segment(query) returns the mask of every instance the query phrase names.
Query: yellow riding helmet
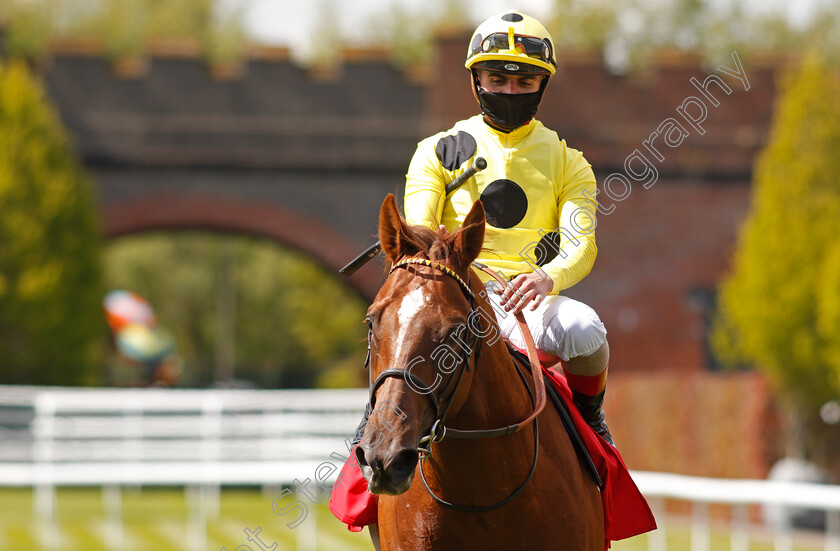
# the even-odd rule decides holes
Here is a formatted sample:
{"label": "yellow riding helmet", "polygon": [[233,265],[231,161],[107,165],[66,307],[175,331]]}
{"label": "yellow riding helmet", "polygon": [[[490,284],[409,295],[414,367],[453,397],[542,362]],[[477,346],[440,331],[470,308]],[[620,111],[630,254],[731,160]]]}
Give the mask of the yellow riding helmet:
{"label": "yellow riding helmet", "polygon": [[524,74],[544,74],[553,75],[556,70],[556,64],[553,41],[548,31],[537,19],[514,10],[510,10],[496,15],[487,19],[476,28],[469,46],[465,65],[466,69],[480,68]]}

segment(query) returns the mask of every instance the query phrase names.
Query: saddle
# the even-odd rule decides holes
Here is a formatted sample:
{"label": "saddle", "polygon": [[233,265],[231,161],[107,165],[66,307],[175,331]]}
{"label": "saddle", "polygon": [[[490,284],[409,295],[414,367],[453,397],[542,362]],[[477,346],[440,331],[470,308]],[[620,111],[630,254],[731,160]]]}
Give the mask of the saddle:
{"label": "saddle", "polygon": [[[580,459],[586,466],[599,488],[603,490],[603,482],[590,453],[583,441],[571,417],[568,404],[556,389],[554,379],[543,373],[543,377],[546,383],[545,387],[547,394],[559,415]],[[530,372],[530,363],[527,355],[513,345],[506,341],[507,346],[513,360]]]}

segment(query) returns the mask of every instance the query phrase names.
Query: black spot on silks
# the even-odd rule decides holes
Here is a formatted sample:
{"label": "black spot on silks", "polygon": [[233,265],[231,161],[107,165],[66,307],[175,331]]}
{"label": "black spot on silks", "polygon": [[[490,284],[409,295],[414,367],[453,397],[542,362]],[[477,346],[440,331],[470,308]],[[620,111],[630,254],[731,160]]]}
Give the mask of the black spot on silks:
{"label": "black spot on silks", "polygon": [[534,250],[535,262],[538,266],[543,266],[553,260],[558,254],[560,247],[561,234],[556,230],[543,236],[538,243]]}
{"label": "black spot on silks", "polygon": [[457,134],[445,136],[439,140],[435,147],[435,153],[445,169],[452,171],[458,169],[464,162],[469,159],[476,153],[477,145],[473,136],[460,130]]}
{"label": "black spot on silks", "polygon": [[500,18],[504,21],[511,22],[518,22],[523,20],[524,19],[521,14],[513,13],[508,13],[504,15]]}
{"label": "black spot on silks", "polygon": [[527,212],[528,204],[527,197],[523,189],[513,181],[505,179],[499,179],[488,185],[481,194],[480,198],[485,210],[488,224],[498,228],[510,228],[521,222]]}

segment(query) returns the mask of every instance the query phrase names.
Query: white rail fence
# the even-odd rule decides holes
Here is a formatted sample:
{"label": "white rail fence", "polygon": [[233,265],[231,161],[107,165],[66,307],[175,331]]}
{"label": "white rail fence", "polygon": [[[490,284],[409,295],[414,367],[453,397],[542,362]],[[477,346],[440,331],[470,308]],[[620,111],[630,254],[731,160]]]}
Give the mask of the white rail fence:
{"label": "white rail fence", "polygon": [[[368,393],[361,389],[304,391],[55,388],[47,387],[0,386],[0,487],[31,487],[34,491],[33,507],[47,548],[60,546],[55,519],[57,486],[101,486],[109,549],[123,549],[122,487],[127,486],[183,486],[189,509],[186,548],[192,551],[207,551],[206,526],[219,515],[219,491],[221,485],[279,487],[313,475],[313,467],[330,460],[332,454],[347,456],[346,438],[353,434],[361,418]],[[299,549],[313,549],[311,530],[298,530]]]}
{"label": "white rail fence", "polygon": [[[123,533],[121,487],[134,485],[183,486],[190,506],[187,549],[206,551],[206,523],[218,517],[219,489],[221,485],[282,486],[313,472],[313,468],[339,454],[347,456],[346,438],[356,429],[367,397],[365,389],[301,391],[129,389],[107,389],[0,386],[0,487],[32,487],[35,493],[34,512],[46,531],[55,530],[55,488],[62,486],[100,486],[107,515],[109,549],[123,549]],[[754,480],[724,480],[635,471],[633,477],[654,508],[661,529],[647,536],[650,551],[666,551],[668,520],[664,512],[664,499],[680,500],[692,503],[691,551],[711,550],[710,504],[733,505],[733,519],[730,531],[731,551],[747,551],[750,546],[749,505],[820,510],[826,512],[825,551],[840,551],[840,486]],[[774,544],[776,551],[793,551],[794,538],[790,521],[775,527]],[[316,532],[314,520],[307,520],[307,530],[298,530],[301,549],[312,549]]]}
{"label": "white rail fence", "polygon": [[667,517],[664,513],[664,499],[673,499],[692,503],[691,551],[709,551],[711,547],[711,525],[709,517],[709,504],[724,504],[733,506],[733,520],[730,531],[730,551],[748,551],[750,546],[748,506],[753,505],[781,508],[776,516],[781,525],[774,527],[774,550],[779,551],[792,551],[794,547],[793,530],[790,511],[803,509],[824,511],[826,515],[824,551],[840,551],[840,486],[779,481],[718,479],[636,471],[632,473],[635,481],[653,506],[659,529],[649,535],[649,551],[666,551]]}

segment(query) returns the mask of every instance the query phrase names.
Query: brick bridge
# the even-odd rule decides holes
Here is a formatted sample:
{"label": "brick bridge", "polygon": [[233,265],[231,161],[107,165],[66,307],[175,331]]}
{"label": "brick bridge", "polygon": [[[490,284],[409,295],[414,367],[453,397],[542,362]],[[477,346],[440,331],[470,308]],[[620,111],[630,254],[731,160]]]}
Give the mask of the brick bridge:
{"label": "brick bridge", "polygon": [[[379,52],[347,51],[343,65],[330,71],[312,71],[296,65],[284,50],[256,50],[233,73],[218,74],[197,58],[194,48],[159,46],[132,68],[111,66],[93,44],[57,44],[42,70],[49,90],[98,188],[108,237],[152,230],[200,228],[266,237],[309,254],[334,271],[375,240],[378,208],[387,192],[402,193],[406,167],[417,141],[477,111],[462,62],[467,36],[440,37],[432,69],[421,75],[396,71]],[[716,284],[725,270],[747,207],[752,160],[768,134],[777,64],[755,61],[744,69],[750,86],[717,67],[737,68],[735,61],[726,57],[710,68],[691,55],[663,53],[646,69],[626,75],[611,74],[595,54],[563,54],[538,117],[587,156],[598,176],[602,213],[598,231],[599,257],[591,276],[567,293],[594,306],[608,326],[615,361],[624,369],[645,371],[664,367],[697,370],[709,365],[705,336]],[[372,263],[349,281],[363,296],[373,297],[381,282],[381,264]],[[611,199],[603,191],[604,180],[613,173],[622,174],[630,189],[617,176],[610,180]],[[677,121],[689,136],[683,136],[670,121]],[[706,81],[707,75],[718,75],[721,81]]]}

